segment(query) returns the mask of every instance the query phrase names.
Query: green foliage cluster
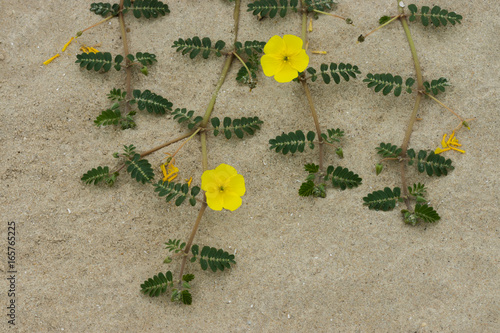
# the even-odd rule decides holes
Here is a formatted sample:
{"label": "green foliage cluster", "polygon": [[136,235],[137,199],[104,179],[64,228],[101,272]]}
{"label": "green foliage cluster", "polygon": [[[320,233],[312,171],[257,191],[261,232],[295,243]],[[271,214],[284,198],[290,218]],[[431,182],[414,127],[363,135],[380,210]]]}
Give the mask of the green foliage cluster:
{"label": "green foliage cluster", "polygon": [[438,91],[445,92],[445,86],[449,86],[448,80],[446,78],[442,77],[437,80],[433,80],[429,83],[427,81],[423,83],[425,89],[427,93],[431,93],[435,95],[436,95],[440,92]]}
{"label": "green foliage cluster", "polygon": [[362,181],[358,174],[356,174],[348,169],[339,166],[335,168],[335,167],[330,165],[327,168],[326,174],[324,180],[331,180],[333,187],[340,187],[341,190],[345,190],[346,188],[350,189],[361,185]]}
{"label": "green foliage cluster", "polygon": [[408,8],[412,14],[410,15],[409,20],[411,22],[415,21],[417,16],[420,16],[422,24],[427,27],[431,22],[435,27],[439,27],[441,25],[446,26],[448,22],[454,25],[457,23],[461,23],[463,16],[459,15],[454,12],[449,12],[445,9],[441,9],[439,6],[435,6],[431,9],[427,6],[422,6],[419,15],[418,12],[418,7],[414,4],[409,4]]}
{"label": "green foliage cluster", "polygon": [[[390,73],[374,74],[369,73],[363,81],[364,82],[368,83],[367,87],[370,88],[374,87],[374,91],[378,92],[382,91],[383,95],[388,95],[394,87],[394,95],[399,97],[403,89],[403,82],[402,77],[398,75],[394,76]],[[414,78],[409,77],[405,82],[405,91],[410,94],[412,91],[411,87],[415,82]]]}
{"label": "green foliage cluster", "polygon": [[116,180],[117,176],[119,175],[118,172],[110,173],[108,166],[100,166],[90,170],[82,176],[81,180],[87,184],[92,184],[96,185],[102,181],[109,185],[113,185]]}
{"label": "green foliage cluster", "polygon": [[198,123],[202,121],[203,117],[199,116],[194,117],[193,119],[194,112],[193,110],[187,111],[186,107],[181,109],[177,108],[172,114],[173,115],[175,120],[177,120],[179,124],[180,123],[187,122],[187,126],[189,130],[195,127]]}
{"label": "green foliage cluster", "polygon": [[258,53],[258,54],[263,53],[263,49],[267,42],[263,42],[254,40],[255,41],[245,41],[243,45],[240,41],[235,43],[235,48],[236,52],[240,53],[244,53],[248,56],[252,56],[253,54]]}
{"label": "green foliage cluster", "polygon": [[310,149],[314,149],[314,140],[316,135],[313,131],[309,131],[306,138],[303,131],[298,130],[294,132],[289,132],[288,134],[282,133],[284,134],[278,136],[274,139],[269,139],[270,149],[274,149],[278,153],[280,152],[285,155],[289,152],[293,154],[298,151],[299,152],[303,152],[307,142]]}
{"label": "green foliage cluster", "polygon": [[[341,190],[350,189],[361,185],[362,180],[358,175],[346,168],[340,167],[328,166],[327,169],[326,174],[323,178],[318,175],[319,170],[319,166],[313,163],[311,163],[304,166],[305,171],[309,173],[304,183],[302,183],[298,192],[300,196],[326,197],[326,184],[321,181],[322,178],[326,181],[331,181],[331,186],[340,188]],[[315,182],[319,179],[319,183]]]}
{"label": "green foliage cluster", "polygon": [[221,249],[217,249],[213,247],[205,246],[202,249],[200,254],[198,245],[193,245],[191,249],[193,256],[190,261],[194,262],[199,259],[199,262],[202,269],[205,270],[210,267],[213,272],[217,272],[217,270],[224,271],[225,268],[230,269],[232,264],[236,263],[234,259],[235,256]]}
{"label": "green foliage cluster", "polygon": [[373,192],[369,194],[363,198],[365,205],[368,205],[369,209],[379,210],[386,211],[392,210],[396,205],[396,201],[402,201],[401,196],[401,190],[399,187],[395,187],[392,191],[389,187],[385,187],[384,190],[378,190]]}
{"label": "green foliage cluster", "polygon": [[305,0],[306,8],[307,11],[310,12],[315,11],[313,10],[326,11],[333,10],[336,4],[337,3],[333,0]]}
{"label": "green foliage cluster", "polygon": [[[165,181],[160,181],[154,185],[156,191],[160,197],[166,196],[166,201],[169,202],[173,199],[177,197],[175,201],[175,206],[180,206],[184,202],[188,195],[189,191],[189,184],[185,183],[184,184]],[[198,195],[201,189],[197,186],[192,186],[189,200],[190,206],[196,206],[196,195]]]}
{"label": "green foliage cluster", "polygon": [[287,0],[258,0],[248,4],[247,11],[251,11],[253,15],[259,15],[262,17],[268,17],[273,18],[279,13],[280,17],[285,17],[287,13],[289,7],[295,12],[297,12],[298,0],[290,0],[290,2]]}
{"label": "green foliage cluster", "polygon": [[172,110],[173,103],[169,102],[167,99],[148,90],[142,92],[139,90],[134,90],[133,93],[134,99],[131,100],[130,103],[131,104],[137,103],[137,107],[141,111],[145,109],[150,113],[160,114],[164,114],[168,111]]}
{"label": "green foliage cluster", "polygon": [[197,36],[196,37],[185,39],[179,38],[178,41],[174,41],[172,47],[177,48],[176,52],[182,51],[182,55],[189,54],[190,59],[194,59],[197,55],[201,53],[203,58],[206,59],[209,57],[210,53],[214,52],[218,58],[221,56],[221,51],[225,46],[225,42],[219,39],[215,44],[213,48],[211,38],[205,37],[201,39]]}
{"label": "green foliage cluster", "polygon": [[115,102],[110,109],[105,110],[94,120],[94,124],[99,127],[99,126],[120,125],[123,130],[125,129],[134,128],[136,124],[133,119],[133,116],[137,113],[133,110],[123,117],[119,108],[119,103]]}
{"label": "green foliage cluster", "polygon": [[402,149],[390,143],[380,143],[380,146],[376,148],[378,154],[379,154],[386,158],[397,158],[401,153]]}
{"label": "green foliage cluster", "polygon": [[[166,292],[170,286],[172,288],[171,301],[179,301],[185,304],[190,305],[193,301],[191,295],[188,291],[191,287],[189,283],[196,277],[192,274],[184,274],[181,281],[174,281],[173,276],[171,271],[167,271],[166,274],[160,273],[146,280],[141,285],[142,292],[152,297],[156,297]],[[213,272],[222,271],[226,269],[230,269],[232,264],[236,264],[234,256],[223,250],[208,246],[204,246],[200,251],[199,245],[195,244],[191,248],[192,257],[189,261],[192,263],[198,261],[203,270],[210,268]],[[176,239],[169,239],[165,245],[169,252],[179,253],[185,250],[186,243]],[[173,288],[176,282],[180,285],[180,289]],[[166,263],[172,262],[170,257],[165,260]]]}
{"label": "green foliage cluster", "polygon": [[[123,12],[124,14],[130,10],[131,10],[136,18],[139,18],[143,16],[148,19],[151,18],[157,18],[159,15],[164,16],[168,13],[170,13],[168,6],[162,2],[157,0],[134,0],[133,2],[130,0],[124,0]],[[105,17],[109,14],[111,14],[111,16],[115,16],[119,14],[119,4],[113,4],[100,2],[98,3],[92,3],[90,6],[90,10],[96,14]]]}
{"label": "green foliage cluster", "polygon": [[431,151],[427,157],[428,152],[424,150],[420,150],[417,155],[413,149],[409,149],[407,152],[409,159],[408,164],[413,165],[416,159],[417,163],[417,168],[420,173],[427,172],[428,176],[437,175],[435,176],[447,175],[449,170],[453,170],[452,161],[451,159],[446,159],[442,156]]}
{"label": "green foliage cluster", "polygon": [[[330,65],[324,64],[320,64],[320,73],[321,77],[326,84],[330,83],[332,77],[336,84],[340,84],[340,77],[342,77],[345,81],[349,81],[350,77],[356,78],[356,74],[362,74],[359,70],[358,66],[354,66],[348,63],[347,64],[341,63],[337,65],[336,63],[330,63]],[[310,67],[306,70],[311,76],[311,81],[315,82],[318,76],[316,69]]]}
{"label": "green foliage cluster", "polygon": [[250,117],[248,118],[244,117],[232,120],[230,117],[225,117],[223,120],[222,127],[219,117],[215,117],[211,119],[211,123],[214,128],[213,133],[216,137],[220,132],[224,132],[225,137],[229,140],[232,136],[232,131],[239,139],[243,138],[245,132],[249,135],[254,135],[255,131],[260,129],[260,126],[263,122],[257,117]]}
{"label": "green foliage cluster", "polygon": [[[101,52],[93,53],[87,53],[77,54],[77,59],[74,63],[79,63],[82,68],[84,67],[88,70],[93,70],[98,71],[102,69],[105,72],[109,71],[113,65],[113,61],[111,53],[107,52]],[[154,54],[138,52],[135,56],[131,54],[127,55],[127,57],[132,63],[136,60],[143,65],[141,72],[146,75],[148,74],[147,68],[146,66],[151,64],[157,61]],[[124,59],[122,55],[116,55],[114,62],[115,63],[114,67],[117,71],[121,70],[121,63]]]}
{"label": "green foliage cluster", "polygon": [[136,154],[129,160],[125,161],[125,165],[127,166],[127,172],[130,173],[131,177],[142,183],[150,182],[154,177],[154,172],[150,163],[145,159],[141,159],[140,154]]}

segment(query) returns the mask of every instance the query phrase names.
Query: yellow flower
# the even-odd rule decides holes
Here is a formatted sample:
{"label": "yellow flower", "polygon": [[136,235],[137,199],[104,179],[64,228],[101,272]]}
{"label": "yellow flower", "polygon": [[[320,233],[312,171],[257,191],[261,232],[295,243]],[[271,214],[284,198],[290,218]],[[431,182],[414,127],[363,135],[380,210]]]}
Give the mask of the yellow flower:
{"label": "yellow flower", "polygon": [[219,211],[224,208],[233,211],[240,207],[242,203],[241,197],[246,193],[244,177],[238,174],[235,168],[226,164],[220,164],[215,170],[208,170],[203,173],[201,179],[201,189],[206,192],[207,204],[211,209]]}
{"label": "yellow flower", "polygon": [[273,36],[267,43],[264,48],[264,54],[261,58],[261,63],[265,76],[274,76],[275,80],[279,82],[290,82],[298,76],[298,72],[302,72],[306,69],[310,59],[303,48],[302,50],[303,42],[299,37],[292,35],[284,35],[283,39],[278,36]]}

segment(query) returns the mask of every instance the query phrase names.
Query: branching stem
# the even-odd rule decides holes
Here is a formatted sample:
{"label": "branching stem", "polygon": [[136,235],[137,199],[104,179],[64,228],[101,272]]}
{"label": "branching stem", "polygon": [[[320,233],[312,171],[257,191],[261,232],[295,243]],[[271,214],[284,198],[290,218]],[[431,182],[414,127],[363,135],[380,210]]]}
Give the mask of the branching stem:
{"label": "branching stem", "polygon": [[[127,36],[123,12],[122,12],[124,4],[124,0],[120,0],[119,15],[120,28],[123,42],[124,52],[124,57],[126,60],[126,64],[125,68],[126,76],[125,84],[126,88],[127,96],[132,96],[131,79],[131,75],[130,60],[126,57],[129,53]],[[130,106],[127,102],[125,106],[126,113],[130,113]]]}
{"label": "branching stem", "polygon": [[[405,32],[409,44],[415,67],[417,79],[417,94],[413,110],[410,116],[409,122],[406,131],[402,146],[401,158],[405,158],[411,136],[422,96],[423,86],[423,79],[416,49],[409,29],[404,10],[399,4],[399,0],[396,0],[398,8],[399,14],[398,16]],[[406,175],[406,164],[403,159],[400,165],[403,197],[406,197],[405,202],[408,210],[411,210],[410,202],[407,188]]]}
{"label": "branching stem", "polygon": [[[211,99],[208,105],[203,119],[201,123],[200,127],[205,128],[209,120],[211,114],[213,110],[218,93],[221,87],[224,82],[233,59],[234,59],[234,52],[227,56],[227,58],[218,82]],[[203,201],[199,213],[192,230],[187,244],[184,250],[184,253],[188,254],[191,248],[195,236],[202,218],[207,206],[205,192],[203,195]],[[206,131],[202,130],[200,135],[200,139],[202,148],[202,163],[204,171],[208,169],[208,160],[206,136]],[[236,44],[238,31],[239,22],[240,0],[235,0],[234,17],[234,41]],[[181,282],[187,260],[187,256],[184,256],[182,260],[179,277]]]}
{"label": "branching stem", "polygon": [[400,14],[392,18],[388,21],[376,28],[367,34],[363,36],[366,40],[366,36],[367,37],[378,30],[388,25],[397,19],[403,16],[405,14]]}
{"label": "branching stem", "polygon": [[[323,169],[323,139],[321,135],[321,131],[318,118],[307,82],[305,79],[298,77],[304,89],[315,125],[319,143],[319,172],[321,173]],[[304,43],[306,43],[307,37],[307,16],[306,5],[304,0],[301,1],[303,11],[302,12],[302,39]]]}
{"label": "branching stem", "polygon": [[314,9],[313,11],[317,13],[331,16],[337,18],[341,19],[345,21],[347,19],[341,16],[326,12]]}
{"label": "branching stem", "polygon": [[196,131],[197,130],[193,130],[193,131],[187,133],[183,135],[182,136],[165,143],[161,145],[151,149],[141,154],[141,158],[142,158],[170,145],[189,137],[193,135]]}
{"label": "branching stem", "polygon": [[462,122],[464,121],[464,119],[450,108],[448,107],[440,101],[430,94],[424,91],[422,92],[429,97],[444,108],[451,112],[452,113]]}

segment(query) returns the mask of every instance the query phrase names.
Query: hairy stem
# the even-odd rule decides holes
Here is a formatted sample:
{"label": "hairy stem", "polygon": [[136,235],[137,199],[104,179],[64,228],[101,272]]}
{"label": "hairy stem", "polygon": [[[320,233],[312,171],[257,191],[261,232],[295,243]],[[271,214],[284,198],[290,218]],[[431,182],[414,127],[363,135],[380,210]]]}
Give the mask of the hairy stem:
{"label": "hairy stem", "polygon": [[[396,0],[398,6],[399,18],[405,32],[409,44],[415,67],[417,79],[417,94],[413,110],[410,117],[403,142],[401,148],[402,148],[401,157],[406,157],[408,146],[413,129],[422,96],[423,86],[423,80],[420,66],[416,50],[408,25],[406,18],[404,15],[404,9],[398,5],[400,1]],[[403,196],[408,210],[411,210],[406,179],[406,164],[403,159],[400,165]]]}
{"label": "hairy stem", "polygon": [[[201,123],[200,127],[205,128],[209,120],[211,114],[213,110],[218,93],[221,87],[224,82],[233,59],[234,59],[234,52],[227,56],[227,58],[218,82],[211,99],[208,105],[203,119]],[[187,255],[191,248],[195,236],[202,218],[207,206],[205,192],[203,195],[204,199],[194,226],[189,237],[189,239],[184,251],[185,255],[182,260],[179,277],[181,282],[187,259]],[[200,135],[202,150],[202,163],[204,171],[208,169],[208,160],[206,131],[202,131]],[[234,35],[235,33],[234,41],[236,44],[239,22],[240,0],[235,0],[234,16]]]}
{"label": "hairy stem", "polygon": [[140,155],[141,157],[142,158],[170,145],[189,137],[193,135],[196,131],[197,130],[193,130],[193,131],[187,133],[183,135],[182,136],[165,143],[161,145],[151,149],[145,152]]}
{"label": "hairy stem", "polygon": [[429,97],[444,108],[446,109],[455,115],[461,122],[465,121],[462,117],[455,112],[433,96],[432,95],[425,92],[422,92]]}
{"label": "hairy stem", "polygon": [[[314,105],[310,91],[306,80],[299,78],[300,81],[304,89],[308,102],[311,112],[315,125],[319,143],[319,170],[321,175],[323,168],[323,139],[321,135],[321,131],[317,114]],[[305,44],[306,43],[307,37],[307,14],[305,0],[301,0],[303,12],[302,10],[302,38]]]}
{"label": "hairy stem", "polygon": [[[126,31],[124,17],[123,12],[124,0],[120,0],[119,15],[120,28],[123,42],[124,53],[124,57],[126,61],[125,71],[126,73],[126,77],[125,84],[126,88],[127,96],[132,96],[131,79],[131,75],[130,60],[126,57],[129,53],[127,36]],[[125,106],[126,113],[130,113],[130,106],[127,102]]]}
{"label": "hairy stem", "polygon": [[317,113],[316,113],[312,98],[307,82],[305,80],[301,80],[302,85],[306,94],[309,105],[311,112],[315,125],[319,143],[319,167],[320,173],[323,169],[323,139],[321,135],[321,131]]}

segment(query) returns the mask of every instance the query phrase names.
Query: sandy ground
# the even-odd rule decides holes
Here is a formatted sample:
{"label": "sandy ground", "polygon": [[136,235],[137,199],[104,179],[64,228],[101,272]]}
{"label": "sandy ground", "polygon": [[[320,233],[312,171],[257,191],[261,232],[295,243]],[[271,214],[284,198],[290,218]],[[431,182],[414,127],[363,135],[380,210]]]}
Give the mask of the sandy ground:
{"label": "sandy ground", "polygon": [[[366,88],[362,81],[364,74],[389,72],[407,77],[415,71],[403,29],[398,22],[370,36],[364,44],[356,44],[357,36],[374,28],[379,17],[396,13],[395,1],[341,1],[336,14],[352,17],[355,27],[325,16],[314,22],[314,30],[310,35],[310,50],[326,50],[328,55],[311,55],[311,66],[332,62],[348,62],[360,66],[362,78],[338,85],[310,84],[323,129],[337,127],[345,130],[344,159],[339,161],[332,149],[327,149],[325,163],[346,166],[363,177],[363,185],[347,192],[329,188],[327,199],[300,198],[296,193],[304,176],[303,164],[318,161],[315,150],[286,157],[268,150],[268,140],[285,131],[314,129],[303,91],[297,83],[280,84],[260,74],[258,87],[251,92],[234,81],[239,66],[234,64],[217,100],[214,116],[259,116],[265,123],[256,135],[239,141],[209,136],[209,163],[212,168],[223,162],[235,166],[248,182],[243,206],[233,213],[207,211],[195,241],[237,253],[234,269],[213,275],[192,264],[194,301],[190,307],[171,303],[168,296],[153,299],[141,294],[139,285],[148,277],[170,269],[178,272],[179,261],[166,266],[164,243],[170,238],[187,239],[198,210],[164,203],[150,188],[122,175],[113,188],[83,185],[80,176],[97,165],[115,165],[112,153],[131,143],[143,151],[181,135],[187,130],[169,117],[139,113],[134,131],[94,127],[93,119],[110,105],[105,95],[113,88],[124,88],[124,74],[113,70],[105,74],[83,71],[75,64],[76,44],[47,67],[41,63],[57,52],[74,33],[100,20],[88,10],[91,1],[60,0],[40,1],[0,1],[1,181],[1,331],[40,332],[241,332],[500,332],[499,251],[499,158],[499,101],[500,5],[497,1],[441,0],[436,4],[464,15],[462,25],[437,29],[416,24],[410,25],[426,79],[447,77],[453,85],[440,99],[466,118],[476,117],[471,131],[461,130],[457,135],[467,154],[447,152],[456,168],[448,177],[430,178],[410,169],[410,180],[428,184],[430,200],[443,219],[436,225],[405,226],[398,212],[373,212],[362,205],[362,197],[375,190],[400,185],[398,166],[388,166],[378,178],[374,175],[375,147],[381,142],[401,143],[413,102],[413,96],[385,97]],[[197,1],[167,0],[172,14],[156,20],[127,18],[131,52],[144,51],[155,53],[159,62],[150,68],[150,76],[133,75],[133,88],[151,90],[171,100],[175,107],[184,107],[203,114],[222,68],[223,58],[189,60],[171,48],[172,41],[197,35],[233,41],[233,4],[223,0]],[[416,149],[432,149],[458,124],[455,117],[429,100],[424,100],[410,145]],[[267,40],[273,35],[300,34],[300,16],[256,21],[242,3],[239,40]],[[7,325],[8,290],[7,223],[16,222],[16,326]],[[114,54],[123,52],[117,19],[85,33],[79,41]],[[192,176],[197,184],[202,173],[200,143],[194,139],[177,155],[182,179]],[[158,173],[163,154],[159,152],[148,158]],[[428,1],[418,1],[418,5],[434,5]],[[174,152],[178,143],[163,152]]]}

